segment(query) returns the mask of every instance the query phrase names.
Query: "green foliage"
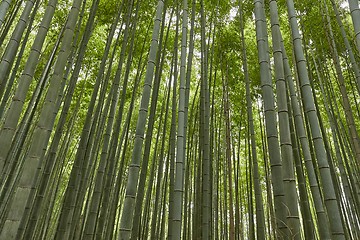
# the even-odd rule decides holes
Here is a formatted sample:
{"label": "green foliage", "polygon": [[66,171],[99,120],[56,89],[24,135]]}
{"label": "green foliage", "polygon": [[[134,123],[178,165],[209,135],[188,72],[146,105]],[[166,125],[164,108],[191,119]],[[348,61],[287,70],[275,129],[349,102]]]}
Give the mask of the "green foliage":
{"label": "green foliage", "polygon": [[98,18],[99,24],[110,24],[118,12],[119,6],[122,1],[114,0],[101,0],[99,5],[98,14]]}
{"label": "green foliage", "polygon": [[[141,116],[142,132],[147,129],[147,115],[140,116],[139,111],[148,114],[149,109],[140,109],[143,87],[149,85],[154,76],[145,76],[147,64],[157,65],[156,55],[165,54],[161,77],[156,116],[145,185],[146,190],[152,187],[149,199],[144,199],[141,228],[144,233],[153,227],[147,225],[154,216],[155,181],[159,181],[162,206],[157,214],[168,224],[169,185],[172,177],[168,175],[171,147],[175,145],[170,137],[171,123],[171,100],[164,137],[160,135],[159,144],[155,145],[155,136],[163,130],[165,119],[160,107],[166,103],[169,84],[173,84],[173,75],[170,71],[176,45],[179,59],[176,68],[180,71],[180,62],[182,19],[182,0],[164,0],[166,13],[161,50],[149,55],[151,43],[160,42],[152,37],[157,0],[134,0],[131,24],[125,24],[129,0],[100,0],[91,36],[81,65],[81,69],[56,154],[57,163],[44,199],[54,204],[51,210],[41,209],[43,215],[36,226],[36,234],[44,234],[43,238],[50,239],[54,238],[72,171],[78,171],[74,167],[80,148],[80,143],[92,95],[95,91],[96,82],[111,26],[116,16],[120,16],[110,48],[102,79],[109,73],[109,82],[105,87],[102,81],[98,89],[105,89],[105,103],[100,102],[100,92],[96,95],[95,108],[100,104],[102,122],[93,119],[95,112],[91,114],[90,130],[99,131],[96,139],[84,140],[85,156],[82,160],[77,184],[81,184],[82,196],[78,198],[79,217],[74,217],[78,224],[74,238],[78,236],[85,237],[81,230],[91,211],[87,207],[95,193],[95,186],[101,173],[110,176],[109,194],[101,189],[101,194],[114,201],[106,212],[102,209],[95,215],[100,219],[101,214],[106,213],[106,228],[111,236],[102,234],[99,238],[108,239],[116,238],[117,228],[115,219],[119,219],[124,203],[126,180],[134,146],[148,137],[139,135],[137,119]],[[250,238],[251,218],[249,214],[254,213],[255,201],[251,202],[253,180],[250,175],[251,158],[244,73],[242,56],[246,49],[255,132],[256,150],[259,166],[260,187],[269,216],[266,228],[270,232],[277,227],[272,222],[274,214],[271,203],[274,192],[270,185],[272,180],[267,146],[269,138],[264,132],[269,126],[263,108],[265,104],[262,95],[253,1],[241,1],[243,24],[240,23],[240,0],[204,0],[205,26],[201,26],[200,1],[196,1],[194,31],[194,56],[190,78],[188,133],[184,172],[188,186],[183,190],[189,197],[184,202],[188,209],[183,211],[194,231],[201,228],[201,222],[190,216],[201,216],[201,204],[203,152],[200,112],[201,52],[201,28],[204,27],[207,47],[210,106],[211,116],[209,129],[212,165],[211,177],[213,186],[218,185],[218,189],[212,189],[213,206],[219,205],[212,213],[218,226],[213,232],[229,237],[230,214],[230,208],[237,208],[239,217],[235,217],[236,225],[244,238]],[[358,179],[356,156],[351,145],[346,114],[329,44],[323,0],[297,0],[295,6],[309,73],[313,85],[308,97],[313,93],[317,96],[318,113],[325,131],[313,141],[312,131],[296,138],[309,142],[311,150],[324,134],[328,137],[329,153],[334,161],[333,178],[337,178],[342,204],[351,210],[355,200],[344,191],[355,187],[346,188],[343,181],[353,175]],[[15,183],[9,192],[16,188],[17,181],[27,169],[21,169],[23,159],[31,159],[28,155],[30,144],[38,142],[31,137],[38,126],[38,118],[46,103],[45,95],[49,90],[50,82],[44,85],[36,106],[34,118],[27,123],[30,129],[23,145],[19,127],[33,96],[57,41],[65,42],[62,30],[67,22],[73,1],[59,0],[32,79],[20,116],[18,126],[13,129],[16,137],[8,139],[14,153],[14,165],[5,171],[6,177]],[[72,58],[59,59],[60,49],[56,49],[47,79],[51,79],[55,73],[54,68],[57,61],[64,61],[69,74],[65,79],[65,70],[60,70],[58,81],[65,85],[65,91],[55,92],[50,96],[60,103],[58,109],[50,114],[57,114],[54,126],[46,131],[51,134],[47,144],[42,151],[45,160],[49,154],[49,147],[54,138],[67,89],[79,51],[79,45],[85,33],[85,27],[93,1],[85,1],[84,15],[79,29],[73,32],[80,35],[76,43],[69,44]],[[355,128],[360,130],[359,111],[359,94],[356,89],[353,70],[349,63],[349,57],[330,1],[326,0],[337,49],[340,56],[340,63],[355,120]],[[280,28],[295,84],[295,90],[301,107],[307,107],[302,98],[299,68],[295,62],[294,45],[289,24],[286,0],[278,0]],[[19,67],[10,70],[16,76],[10,99],[0,99],[6,108],[0,122],[1,131],[6,132],[5,121],[13,113],[8,110],[33,44],[48,1],[43,1],[38,11],[28,39],[21,38],[21,43],[26,43],[24,54],[20,58]],[[132,30],[136,23],[134,49],[130,54],[130,36],[126,43],[123,67],[118,88],[119,98],[110,100],[117,104],[114,116],[104,112],[106,102],[110,99],[116,71],[118,66],[125,29]],[[115,119],[109,135],[105,134],[106,124],[119,112],[119,104],[123,91],[125,73],[129,54],[133,55],[129,67],[129,76],[122,120]],[[347,35],[354,50],[355,38],[349,11],[344,5],[345,0],[336,0]],[[228,172],[226,149],[227,145],[225,106],[225,91],[229,96],[230,139],[232,173]],[[271,73],[275,68],[273,58],[270,20],[269,1],[265,1],[265,11],[268,34]],[[3,54],[19,19],[17,15],[9,26],[9,31],[4,27],[0,27],[0,35],[5,34],[4,42],[0,47],[0,53]],[[342,173],[335,147],[335,140],[339,141],[342,148],[340,154],[349,165]],[[101,156],[115,151],[114,157],[107,159],[105,172],[98,173]],[[103,146],[107,136],[111,141],[119,140],[118,144],[110,146],[108,153]],[[317,216],[310,216],[315,228],[314,233],[319,234]],[[332,114],[338,127],[336,135],[331,131]],[[179,17],[179,40],[174,44],[176,34],[176,17]],[[314,159],[317,182],[323,168],[317,169],[318,159]],[[230,207],[230,191],[234,191],[234,198],[239,202]],[[138,164],[142,157],[136,157],[131,167],[138,171]],[[244,26],[245,50],[242,45],[240,25]],[[162,179],[150,171],[153,164],[156,172],[162,171]],[[6,219],[6,211],[0,213],[0,226]],[[121,125],[119,135],[113,134],[117,123]],[[134,20],[135,8],[139,2],[139,16]],[[277,103],[275,103],[275,125],[278,124]],[[350,220],[344,219],[350,229],[356,232]],[[190,21],[192,1],[188,1],[188,12]],[[299,116],[305,116],[309,111],[302,108]],[[228,173],[234,185],[225,187],[228,182]],[[166,30],[170,22],[169,35],[165,43]],[[114,169],[109,169],[109,161],[115,161]],[[349,218],[357,213],[347,212],[343,215]],[[313,197],[308,197],[310,206],[314,208]],[[189,34],[185,51],[189,55]],[[305,155],[302,148],[299,153],[302,161]],[[164,143],[164,150],[160,155],[160,143]],[[179,91],[176,96],[175,105],[179,104]],[[304,163],[305,177],[309,182],[307,170]],[[127,140],[122,138],[128,129],[129,133]],[[133,111],[128,123],[125,116]],[[0,202],[7,196],[1,191]],[[271,83],[275,87],[275,78],[271,75]],[[359,62],[359,54],[355,51],[355,59]],[[37,171],[46,166],[43,161]],[[326,104],[330,105],[331,112],[327,112]],[[135,91],[135,80],[140,81]],[[162,160],[164,169],[158,169]],[[112,62],[110,56],[114,50],[114,58]],[[133,93],[135,97],[132,107],[131,102]],[[320,200],[324,203],[321,188]],[[8,210],[1,205],[0,211]],[[115,220],[112,227],[109,219]],[[159,70],[161,66],[154,66],[155,70]],[[301,121],[310,124],[306,118]],[[3,183],[0,189],[7,189]],[[316,70],[313,57],[318,65]],[[327,184],[320,180],[319,185]],[[22,5],[18,14],[24,9]],[[188,35],[191,24],[189,20]],[[177,115],[174,120],[177,126]],[[190,238],[194,236],[188,231]],[[320,91],[325,86],[325,92]]]}

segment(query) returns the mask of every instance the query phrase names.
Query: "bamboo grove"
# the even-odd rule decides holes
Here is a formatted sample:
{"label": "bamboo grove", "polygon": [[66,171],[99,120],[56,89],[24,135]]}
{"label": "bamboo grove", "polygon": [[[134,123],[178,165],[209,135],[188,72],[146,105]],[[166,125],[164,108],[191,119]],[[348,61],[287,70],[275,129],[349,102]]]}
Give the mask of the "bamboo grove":
{"label": "bamboo grove", "polygon": [[0,239],[54,239],[58,240],[77,239],[306,239],[360,239],[360,12],[358,0],[85,0],[0,0]]}

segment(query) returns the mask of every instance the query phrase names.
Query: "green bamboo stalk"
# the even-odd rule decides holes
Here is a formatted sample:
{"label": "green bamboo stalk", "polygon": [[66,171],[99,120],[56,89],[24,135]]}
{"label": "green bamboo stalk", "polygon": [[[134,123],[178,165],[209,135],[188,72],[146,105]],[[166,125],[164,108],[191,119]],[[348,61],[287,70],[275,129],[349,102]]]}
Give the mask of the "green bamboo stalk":
{"label": "green bamboo stalk", "polygon": [[336,197],[333,181],[331,175],[323,138],[321,134],[319,121],[316,110],[314,100],[312,96],[312,89],[310,83],[307,67],[297,21],[293,0],[287,0],[287,5],[289,21],[291,28],[293,44],[298,74],[301,85],[300,89],[302,93],[305,113],[309,121],[310,128],[313,141],[321,179],[324,196],[325,205],[327,210],[330,224],[331,234],[334,239],[345,239],[341,217],[340,210],[338,206],[338,201]]}
{"label": "green bamboo stalk", "polygon": [[136,134],[131,163],[129,167],[128,178],[126,189],[126,195],[121,215],[120,230],[119,239],[130,239],[131,230],[135,204],[135,200],[138,180],[141,157],[146,121],[152,83],[154,75],[155,62],[158,49],[158,39],[160,28],[161,18],[164,4],[163,0],[159,0],[158,3],[154,25],[148,63],[146,73],[144,86],[142,94],[141,103],[136,129]]}

